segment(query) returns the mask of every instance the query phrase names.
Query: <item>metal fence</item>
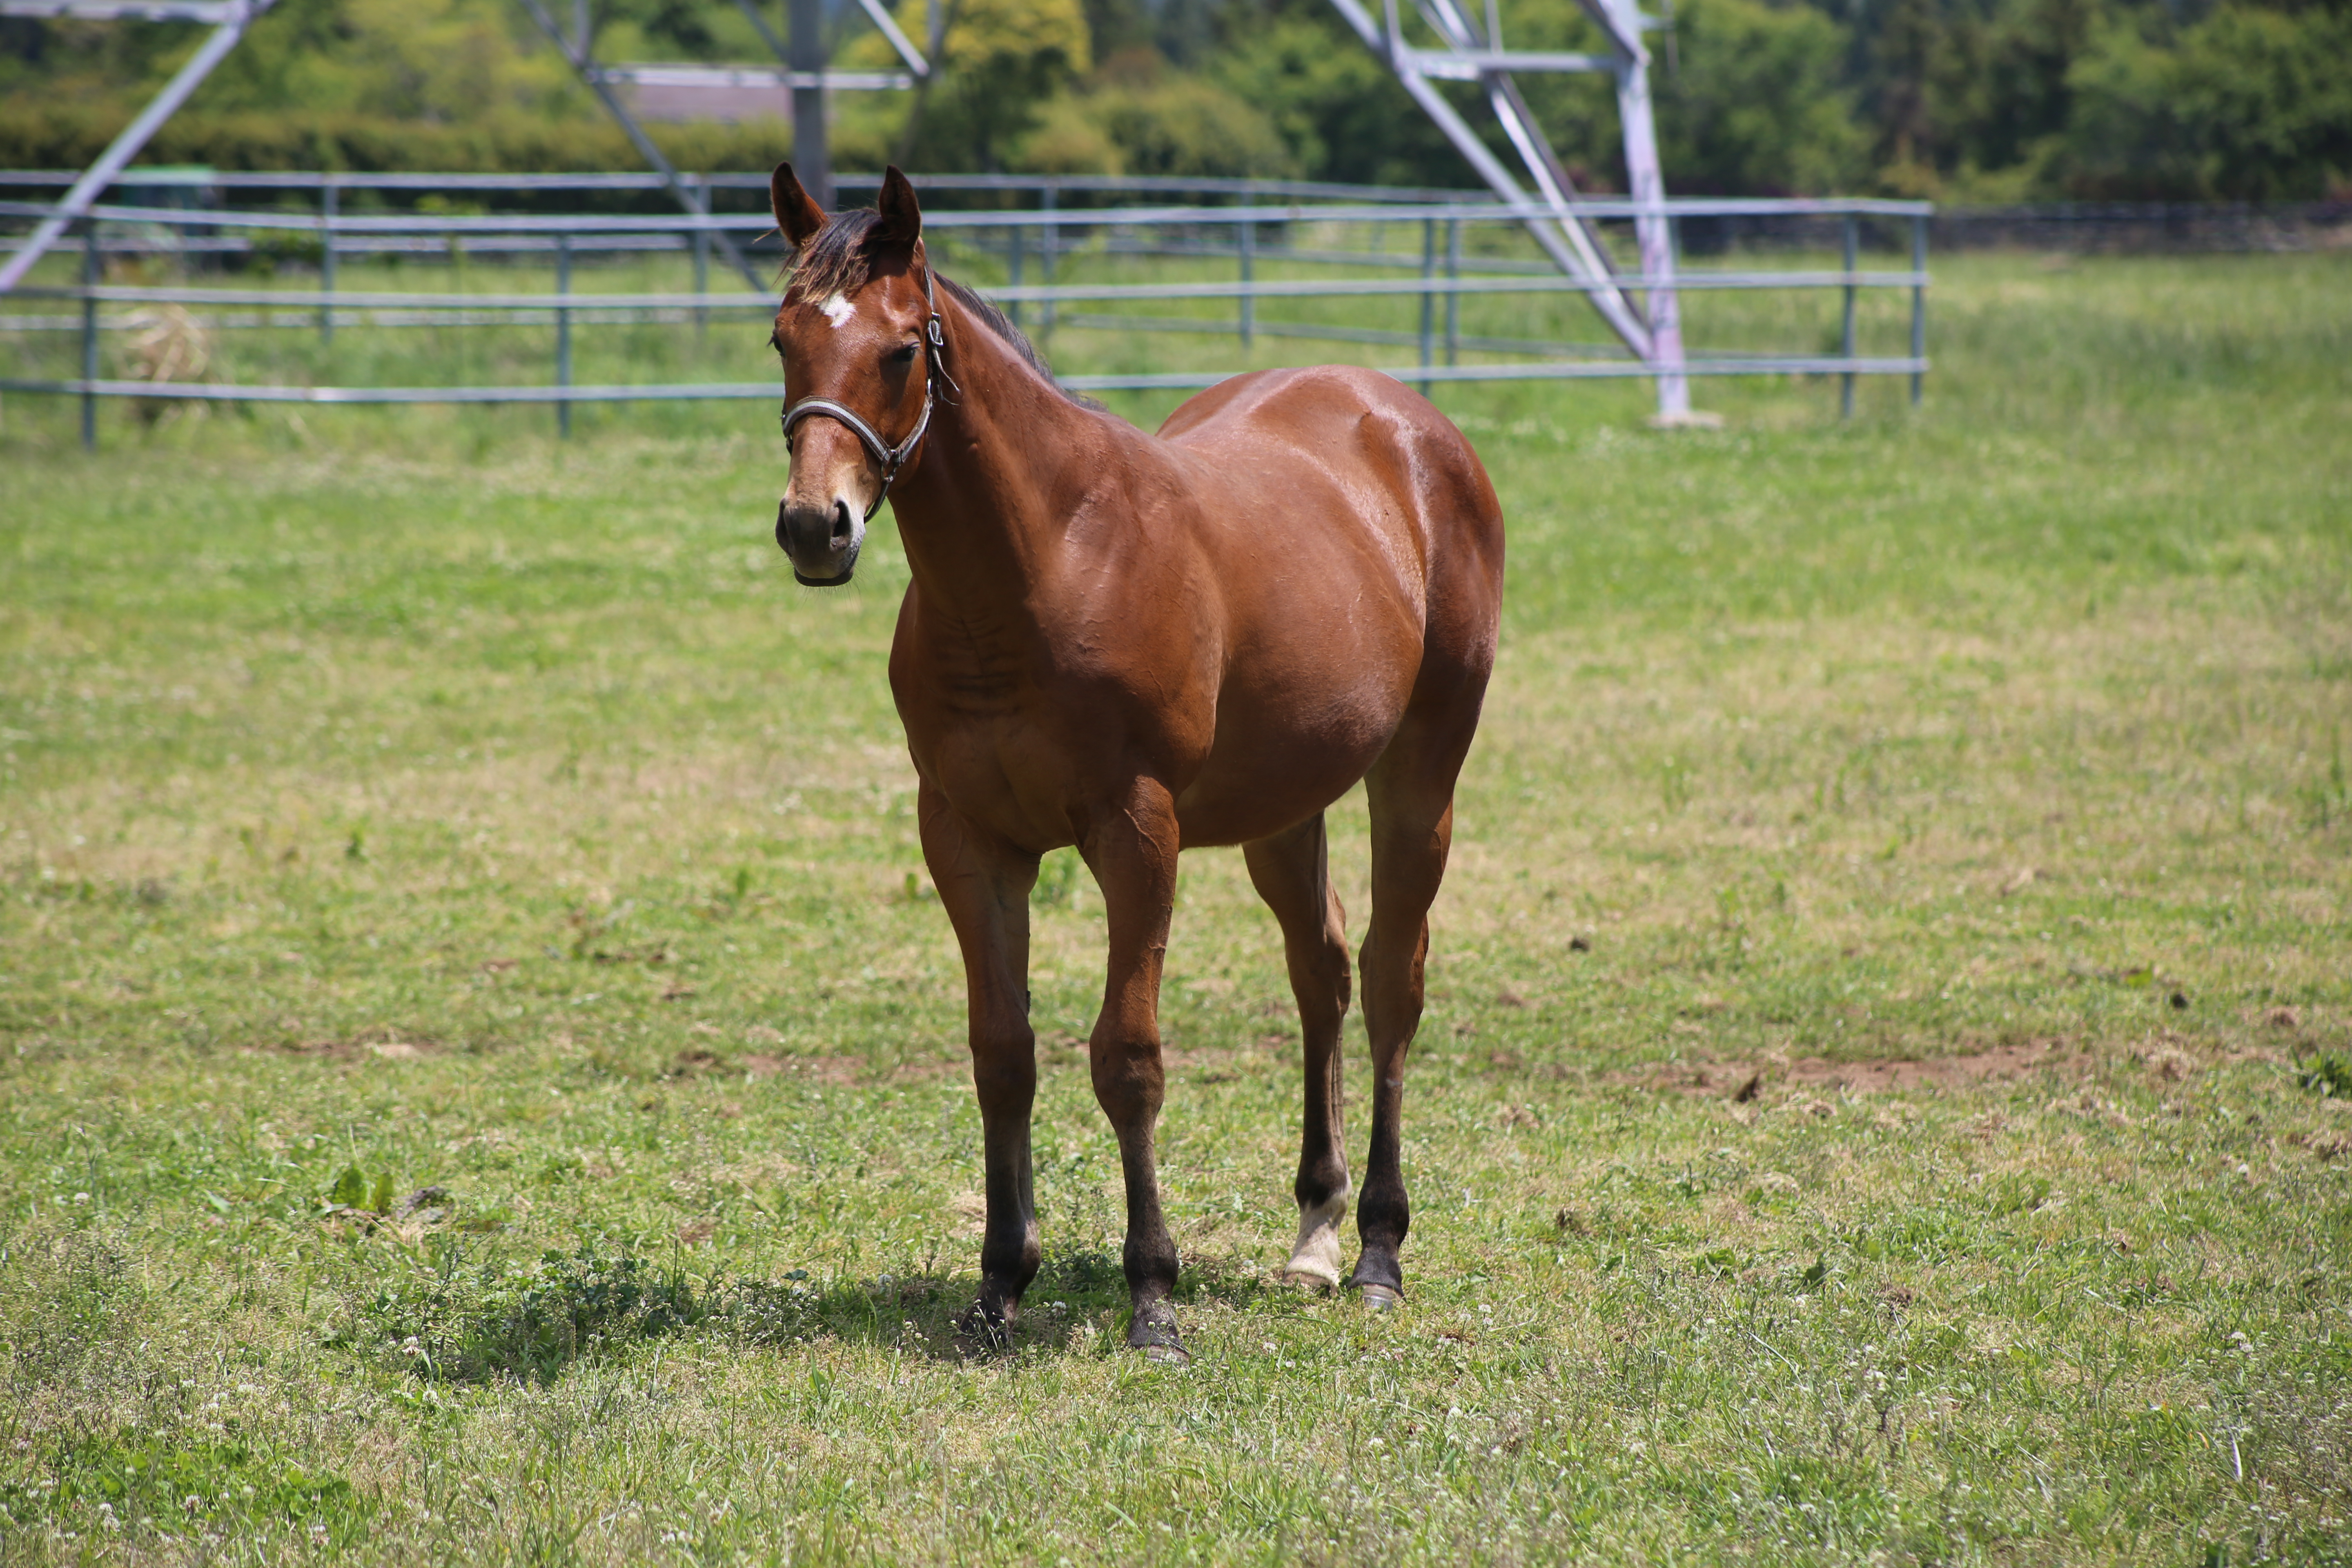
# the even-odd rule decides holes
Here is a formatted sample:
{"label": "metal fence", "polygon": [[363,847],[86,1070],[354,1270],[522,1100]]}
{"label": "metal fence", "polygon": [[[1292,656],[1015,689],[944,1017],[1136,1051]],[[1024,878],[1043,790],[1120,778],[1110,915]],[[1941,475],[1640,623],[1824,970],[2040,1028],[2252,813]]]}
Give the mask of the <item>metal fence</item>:
{"label": "metal fence", "polygon": [[[117,190],[137,200],[97,206],[81,227],[79,279],[18,286],[0,331],[80,334],[79,376],[0,375],[0,390],[80,397],[85,440],[95,441],[97,400],[109,397],[310,404],[552,404],[566,432],[574,404],[778,397],[774,381],[578,384],[572,374],[575,328],[623,322],[701,322],[772,312],[772,292],[713,289],[709,264],[719,236],[751,260],[782,263],[759,175],[692,175],[713,206],[731,197],[742,211],[451,211],[456,195],[625,207],[665,190],[656,175],[224,174],[130,171]],[[1464,300],[1667,287],[1680,292],[1837,290],[1841,321],[1836,352],[1698,351],[1680,367],[1685,375],[1835,375],[1849,413],[1858,375],[1907,375],[1916,403],[1924,375],[1928,205],[1866,200],[1668,202],[1668,215],[1684,223],[1795,226],[1837,245],[1839,266],[1806,268],[1738,264],[1680,269],[1670,279],[1619,273],[1601,284],[1566,277],[1527,246],[1516,256],[1501,238],[1548,215],[1474,194],[1271,182],[975,175],[926,179],[926,232],[997,258],[1006,281],[985,290],[1016,318],[1046,327],[1228,335],[1245,348],[1265,336],[1414,350],[1414,363],[1377,366],[1410,383],[1655,377],[1660,369],[1614,345],[1464,331]],[[489,326],[543,320],[555,327],[548,384],[485,385],[325,385],[129,379],[101,376],[100,334],[132,324],[128,311],[195,306],[211,330],[307,326],[330,342],[338,327]],[[481,292],[341,288],[338,263],[386,257],[452,261],[476,256],[555,268],[554,290]],[[572,287],[576,260],[635,251],[689,256],[692,289],[596,293]],[[1907,353],[1867,355],[1857,351],[1857,294],[1870,289],[1908,292]],[[1229,275],[1123,283],[1068,276],[1072,259],[1143,257],[1212,263]],[[1284,317],[1285,303],[1335,300],[1417,305],[1403,328]],[[1073,391],[1211,385],[1234,371],[1186,369],[1062,376]],[[203,280],[147,288],[105,282],[108,256],[173,257]],[[292,262],[316,276],[314,288],[260,287],[236,269]],[[31,194],[71,175],[0,170],[0,189]],[[1602,199],[1580,209],[1600,225],[1626,225],[1643,208]],[[1231,315],[1153,315],[1176,301],[1231,303]],[[37,218],[47,203],[0,199],[0,222]],[[1864,243],[1906,254],[1907,266],[1863,268]],[[1141,205],[1136,196],[1192,198]],[[853,192],[874,177],[841,176]]]}

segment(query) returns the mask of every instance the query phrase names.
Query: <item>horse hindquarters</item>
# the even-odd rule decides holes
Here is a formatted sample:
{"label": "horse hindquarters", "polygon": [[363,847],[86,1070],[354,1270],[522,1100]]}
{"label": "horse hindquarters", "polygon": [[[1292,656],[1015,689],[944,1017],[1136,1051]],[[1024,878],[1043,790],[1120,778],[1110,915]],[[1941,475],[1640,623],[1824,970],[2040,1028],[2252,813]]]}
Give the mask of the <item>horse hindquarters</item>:
{"label": "horse hindquarters", "polygon": [[1426,468],[1437,488],[1421,498],[1430,525],[1428,616],[1422,664],[1403,719],[1366,780],[1371,838],[1371,914],[1360,957],[1363,1005],[1374,1075],[1372,1129],[1359,1209],[1360,1257],[1351,1281],[1374,1305],[1395,1305],[1402,1287],[1399,1251],[1410,1227],[1410,1205],[1400,1162],[1404,1062],[1423,1015],[1430,909],[1441,885],[1450,852],[1455,785],[1477,726],[1496,647],[1503,572],[1502,518],[1490,482],[1465,438],[1445,423]]}

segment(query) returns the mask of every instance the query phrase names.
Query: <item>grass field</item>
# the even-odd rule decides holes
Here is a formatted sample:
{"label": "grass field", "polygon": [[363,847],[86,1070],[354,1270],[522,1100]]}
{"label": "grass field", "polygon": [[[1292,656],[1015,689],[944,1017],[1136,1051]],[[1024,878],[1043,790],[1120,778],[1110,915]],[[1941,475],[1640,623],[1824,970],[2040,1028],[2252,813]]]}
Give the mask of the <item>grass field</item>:
{"label": "grass field", "polygon": [[[1165,998],[1171,1087],[1161,1146],[1193,1365],[1171,1372],[1120,1350],[1116,1154],[1082,1065],[1099,977],[1099,902],[1067,854],[1040,883],[1034,986],[1043,1051],[1037,1178],[1047,1261],[1012,1352],[973,1355],[950,1327],[976,1284],[979,1151],[952,942],[923,880],[883,660],[905,563],[882,528],[845,594],[797,591],[768,536],[782,464],[768,408],[594,412],[560,446],[543,411],[110,416],[100,456],[78,454],[70,406],[9,398],[0,443],[0,1561],[2137,1563],[2352,1561],[2352,257],[2152,261],[1968,257],[1938,264],[1927,406],[1876,384],[1844,427],[1827,384],[1706,386],[1724,431],[1650,433],[1639,388],[1496,387],[1442,393],[1497,478],[1514,550],[1501,668],[1467,775],[1407,1106],[1408,1307],[1391,1316],[1284,1289],[1299,1088],[1277,938],[1231,851],[1188,857]],[[1360,797],[1337,809],[1333,849],[1356,930],[1364,913]],[[1066,333],[1056,358],[1084,371],[1127,351]]]}

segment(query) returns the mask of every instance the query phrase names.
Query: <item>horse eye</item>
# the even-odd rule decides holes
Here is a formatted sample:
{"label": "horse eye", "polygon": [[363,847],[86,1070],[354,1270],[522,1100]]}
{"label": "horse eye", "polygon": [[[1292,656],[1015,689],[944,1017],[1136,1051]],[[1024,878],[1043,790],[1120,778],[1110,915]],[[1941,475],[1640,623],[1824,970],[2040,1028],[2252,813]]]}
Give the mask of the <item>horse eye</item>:
{"label": "horse eye", "polygon": [[911,343],[902,345],[886,356],[888,363],[898,364],[911,363],[916,354],[918,345]]}

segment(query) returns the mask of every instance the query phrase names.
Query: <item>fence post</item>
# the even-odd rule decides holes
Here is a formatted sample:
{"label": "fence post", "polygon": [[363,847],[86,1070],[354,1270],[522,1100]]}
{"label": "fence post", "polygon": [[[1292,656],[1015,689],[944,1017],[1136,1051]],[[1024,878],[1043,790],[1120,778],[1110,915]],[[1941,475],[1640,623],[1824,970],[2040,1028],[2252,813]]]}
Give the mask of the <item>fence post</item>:
{"label": "fence post", "polygon": [[[696,174],[689,177],[699,206],[703,211],[702,226],[696,228],[693,238],[693,270],[695,292],[699,296],[708,295],[710,250],[710,235],[708,227],[709,205],[707,175]],[[697,309],[695,312],[695,330],[698,351],[703,346],[707,334],[708,307]]]}
{"label": "fence post", "polygon": [[[1022,226],[1016,224],[1008,226],[1009,263],[1009,285],[1013,288],[1022,287],[1024,265],[1024,239]],[[1023,323],[1023,303],[1016,300],[1010,302],[1009,314],[1011,321],[1018,329]]]}
{"label": "fence post", "polygon": [[[1425,287],[1421,293],[1419,343],[1420,366],[1426,371],[1433,363],[1434,336],[1434,295]],[[1435,218],[1425,218],[1422,276],[1425,283],[1434,278],[1437,263],[1437,226]],[[1433,384],[1425,377],[1419,382],[1419,389],[1424,396],[1429,395]]]}
{"label": "fence post", "polygon": [[[1058,227],[1050,222],[1041,224],[1041,270],[1044,283],[1050,289],[1055,283],[1057,251]],[[1050,333],[1055,322],[1055,301],[1050,298],[1041,302],[1041,329]],[[1045,213],[1053,213],[1056,207],[1057,188],[1049,184],[1041,188],[1041,206]]]}
{"label": "fence post", "polygon": [[[1460,346],[1459,292],[1450,289],[1445,298],[1445,362],[1448,366],[1458,365]],[[1462,259],[1461,219],[1449,216],[1447,226],[1445,276],[1451,284],[1459,281]]]}
{"label": "fence post", "polygon": [[[1255,223],[1246,221],[1236,225],[1236,242],[1240,279],[1244,290],[1239,300],[1239,336],[1242,346],[1246,350],[1253,345],[1255,327],[1254,282],[1255,241]],[[1245,192],[1242,198],[1245,205],[1254,199]]]}
{"label": "fence post", "polygon": [[[558,387],[569,387],[572,378],[572,313],[568,307],[557,310],[556,381]],[[571,290],[572,241],[570,234],[559,234],[557,240],[556,292],[567,295]],[[556,406],[559,438],[568,439],[571,433],[572,406],[569,400],[559,400]]]}
{"label": "fence post", "polygon": [[[335,237],[339,209],[339,187],[331,176],[321,186],[320,207],[322,225],[320,235],[320,287],[323,294],[331,295],[337,287]],[[322,301],[319,314],[319,329],[321,344],[331,344],[334,329],[334,312],[331,304]]]}
{"label": "fence post", "polygon": [[[99,375],[98,300],[85,291],[82,314],[82,380],[93,384]],[[85,221],[82,279],[86,290],[96,289],[103,274],[97,220]],[[94,390],[86,389],[81,399],[81,442],[85,451],[95,451],[97,443],[97,397]]]}
{"label": "fence post", "polygon": [[[1915,282],[1913,289],[1911,325],[1911,355],[1916,361],[1925,358],[1925,276],[1927,268],[1928,235],[1927,216],[1923,214],[1914,217],[1912,257]],[[1916,407],[1921,404],[1924,374],[1916,369],[1910,377],[1910,402]]]}
{"label": "fence post", "polygon": [[1849,211],[1843,218],[1843,263],[1846,278],[1843,289],[1841,354],[1849,363],[1841,377],[1841,419],[1852,419],[1854,403],[1855,375],[1850,365],[1855,353],[1856,287],[1853,279],[1858,258],[1858,219]]}

